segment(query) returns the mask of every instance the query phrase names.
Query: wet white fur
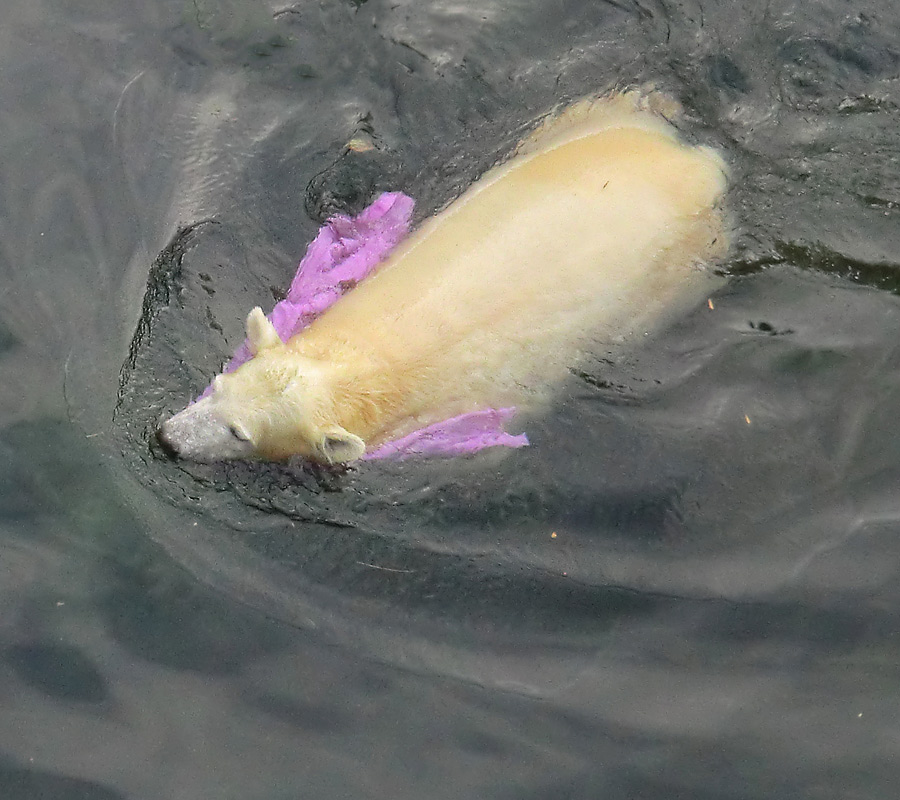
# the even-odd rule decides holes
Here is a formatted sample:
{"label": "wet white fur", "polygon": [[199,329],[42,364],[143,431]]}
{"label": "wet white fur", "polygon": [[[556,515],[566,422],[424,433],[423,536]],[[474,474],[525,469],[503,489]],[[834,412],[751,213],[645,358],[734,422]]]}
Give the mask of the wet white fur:
{"label": "wet white fur", "polygon": [[258,309],[248,317],[248,334],[259,354],[232,375],[219,377],[214,393],[164,424],[160,434],[178,454],[199,460],[252,457],[285,458],[296,453],[323,462],[351,461],[371,447],[433,421],[474,409],[510,404],[526,405],[558,381],[588,337],[615,342],[654,327],[671,310],[698,300],[709,288],[709,272],[701,265],[728,249],[720,206],[728,178],[725,164],[714,149],[685,145],[658,107],[675,107],[662,95],[631,92],[576,104],[543,125],[506,162],[487,173],[450,206],[421,225],[370,279],[347,295],[308,328],[283,345]]}

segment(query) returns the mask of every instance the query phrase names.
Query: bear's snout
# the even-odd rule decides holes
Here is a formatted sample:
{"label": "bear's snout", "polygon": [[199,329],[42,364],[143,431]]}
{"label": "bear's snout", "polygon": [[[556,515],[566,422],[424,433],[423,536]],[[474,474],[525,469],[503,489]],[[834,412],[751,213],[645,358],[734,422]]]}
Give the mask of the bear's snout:
{"label": "bear's snout", "polygon": [[248,437],[240,434],[242,429],[236,424],[230,423],[224,419],[213,405],[211,396],[200,400],[163,422],[157,430],[156,437],[164,451],[175,457],[192,461],[205,462],[254,457],[254,446]]}
{"label": "bear's snout", "polygon": [[156,429],[155,436],[158,443],[164,452],[171,458],[176,458],[180,455],[177,447],[175,443],[171,438],[167,430],[167,422],[164,422]]}

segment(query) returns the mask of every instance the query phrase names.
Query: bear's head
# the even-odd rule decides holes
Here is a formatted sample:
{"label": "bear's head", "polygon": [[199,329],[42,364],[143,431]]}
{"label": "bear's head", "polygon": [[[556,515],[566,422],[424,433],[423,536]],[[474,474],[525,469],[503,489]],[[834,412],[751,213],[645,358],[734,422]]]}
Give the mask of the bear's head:
{"label": "bear's head", "polygon": [[340,464],[358,459],[366,452],[363,440],[335,423],[334,397],[331,390],[327,364],[298,354],[282,343],[273,325],[257,306],[248,315],[246,326],[252,358],[232,373],[217,375],[210,394],[164,422],[156,433],[160,443],[173,455],[194,461],[207,462],[235,459],[284,460],[296,454],[323,464]]}

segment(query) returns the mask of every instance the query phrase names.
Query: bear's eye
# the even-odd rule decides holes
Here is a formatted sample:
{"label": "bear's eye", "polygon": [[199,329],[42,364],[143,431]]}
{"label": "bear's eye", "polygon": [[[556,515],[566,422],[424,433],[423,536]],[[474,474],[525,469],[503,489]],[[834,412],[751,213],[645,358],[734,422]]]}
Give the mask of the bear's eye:
{"label": "bear's eye", "polygon": [[246,432],[237,426],[233,425],[229,426],[229,430],[232,436],[236,439],[243,442],[249,441],[249,437]]}

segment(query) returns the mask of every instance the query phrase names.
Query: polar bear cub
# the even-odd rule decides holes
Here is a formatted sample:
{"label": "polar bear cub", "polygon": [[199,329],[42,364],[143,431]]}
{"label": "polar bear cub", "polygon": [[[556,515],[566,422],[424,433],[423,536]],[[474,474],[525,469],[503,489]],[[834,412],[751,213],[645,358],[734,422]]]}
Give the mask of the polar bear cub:
{"label": "polar bear cub", "polygon": [[390,255],[377,272],[284,344],[259,307],[249,313],[246,326],[253,358],[231,374],[216,376],[211,394],[163,423],[157,435],[166,447],[179,456],[199,461],[251,458],[282,460],[297,455],[325,464],[352,462],[385,442],[454,415],[491,407],[528,404],[558,383],[589,337],[617,341],[650,328],[674,307],[697,301],[709,287],[709,273],[702,265],[728,250],[721,206],[728,169],[715,149],[685,144],[660,108],[672,115],[674,103],[660,94],[631,91],[575,104],[542,125],[506,162],[492,169],[445,209],[424,223]]}

